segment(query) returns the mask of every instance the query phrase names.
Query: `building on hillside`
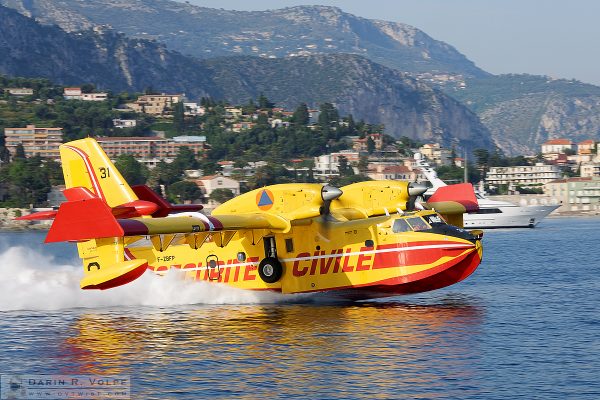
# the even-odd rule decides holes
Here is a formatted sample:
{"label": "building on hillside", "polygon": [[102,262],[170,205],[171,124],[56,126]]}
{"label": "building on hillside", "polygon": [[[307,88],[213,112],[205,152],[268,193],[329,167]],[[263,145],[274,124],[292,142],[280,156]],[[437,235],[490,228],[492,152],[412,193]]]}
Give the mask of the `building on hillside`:
{"label": "building on hillside", "polygon": [[439,143],[431,143],[423,145],[419,148],[419,152],[428,160],[432,162],[437,165],[451,165],[452,161],[452,152],[449,150],[441,147]]}
{"label": "building on hillside", "polygon": [[81,88],[77,87],[65,87],[63,91],[63,95],[64,99],[69,100],[78,100],[81,98],[81,94],[82,94]]}
{"label": "building on hillside", "polygon": [[98,92],[100,93],[82,93],[81,96],[81,100],[84,101],[104,101],[108,99],[108,94],[103,92]]}
{"label": "building on hillside", "polygon": [[225,107],[225,118],[230,119],[234,119],[236,120],[241,118],[243,113],[242,109],[237,107],[236,107],[229,106]]}
{"label": "building on hillside", "polygon": [[104,92],[92,93],[83,93],[80,87],[68,87],[63,89],[63,95],[64,99],[69,100],[95,101],[104,101],[108,99],[108,94]]}
{"label": "building on hillside", "polygon": [[126,104],[126,106],[136,112],[159,116],[163,116],[172,115],[174,105],[184,100],[184,94],[169,94],[161,93],[163,94],[144,95],[140,96],[135,102]]}
{"label": "building on hillside", "polygon": [[134,119],[114,119],[112,120],[114,128],[121,129],[128,128],[132,128],[137,126],[137,121]]}
{"label": "building on hillside", "polygon": [[542,144],[541,149],[542,154],[545,160],[556,160],[559,154],[564,154],[568,151],[569,152],[575,152],[576,149],[574,144],[571,140],[567,139],[553,139],[549,140]]}
{"label": "building on hillside", "polygon": [[255,127],[256,123],[252,122],[248,122],[244,121],[245,122],[241,122],[233,123],[231,127],[227,129],[229,130],[229,131],[238,133],[244,130],[249,130]]}
{"label": "building on hillside", "polygon": [[214,205],[209,199],[214,190],[219,189],[227,189],[231,191],[235,197],[240,194],[240,183],[233,179],[219,175],[213,175],[209,176],[204,176],[194,181],[198,186],[202,192],[204,197],[204,202]]}
{"label": "building on hillside", "polygon": [[589,163],[587,164],[582,164],[580,167],[580,176],[583,177],[600,177],[600,163]]}
{"label": "building on hillside", "polygon": [[544,193],[560,200],[562,204],[560,212],[588,212],[597,214],[600,213],[600,177],[574,177],[552,181],[544,185]]}
{"label": "building on hillside", "polygon": [[150,167],[154,167],[159,161],[172,162],[178,153],[181,147],[189,147],[200,159],[208,148],[205,136],[179,136],[171,139],[160,137],[100,137],[96,138],[108,156],[113,159],[123,154],[131,154],[139,161],[144,163]]}
{"label": "building on hillside", "polygon": [[533,166],[492,167],[491,167],[486,177],[486,181],[489,185],[494,186],[505,184],[523,187],[532,186],[540,186],[544,184],[561,178],[562,174],[559,167],[555,165],[547,165],[542,163],[538,163]]}
{"label": "building on hillside", "polygon": [[201,116],[205,115],[206,112],[206,108],[196,103],[190,102],[184,102],[184,115],[189,116]]}
{"label": "building on hillside", "polygon": [[373,164],[369,164],[369,169],[367,175],[370,178],[376,180],[390,180],[413,181],[421,181],[426,179],[419,168],[412,169],[405,165],[395,165]]}
{"label": "building on hillside", "polygon": [[577,154],[580,155],[593,155],[596,151],[596,141],[591,139],[577,143]]}
{"label": "building on hillside", "polygon": [[358,174],[358,170],[355,166],[358,162],[360,158],[360,153],[352,150],[343,150],[339,152],[322,155],[314,158],[315,166],[313,170],[314,172],[314,177],[318,179],[325,180],[332,177],[339,176],[339,167],[340,157],[345,157],[349,165],[353,167],[354,173]]}
{"label": "building on hillside", "polygon": [[369,138],[373,139],[375,150],[381,150],[383,147],[383,135],[378,133],[369,133],[364,138],[356,137],[352,137],[353,148],[355,151],[362,152],[368,152],[368,142]]}
{"label": "building on hillside", "polygon": [[5,87],[4,92],[9,94],[10,95],[20,97],[33,95],[34,91],[30,88],[6,88]]}
{"label": "building on hillside", "polygon": [[43,157],[55,159],[60,159],[59,151],[59,147],[62,142],[62,128],[43,128],[32,125],[28,125],[24,128],[5,128],[4,131],[6,147],[13,157],[15,155],[17,146],[20,144],[24,147],[25,155],[28,157],[39,155]]}

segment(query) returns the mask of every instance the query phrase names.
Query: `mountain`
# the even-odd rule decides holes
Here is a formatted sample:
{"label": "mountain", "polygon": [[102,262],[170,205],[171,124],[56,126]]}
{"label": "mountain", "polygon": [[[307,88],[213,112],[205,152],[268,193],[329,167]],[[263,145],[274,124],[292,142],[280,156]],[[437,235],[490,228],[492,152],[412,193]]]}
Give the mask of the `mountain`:
{"label": "mountain", "polygon": [[464,88],[446,89],[448,93],[462,102],[478,114],[482,121],[489,129],[496,145],[510,155],[539,153],[541,144],[550,139],[559,138],[568,138],[576,142],[588,139],[600,140],[600,87],[572,80],[556,79],[540,76],[515,74],[466,79]]}
{"label": "mountain", "polygon": [[450,45],[433,39],[420,30],[405,24],[361,18],[345,12],[336,7],[316,6],[301,6],[274,10],[247,12],[206,8],[169,0],[0,0],[0,4],[11,7],[43,24],[55,24],[69,32],[89,29],[99,25],[109,25],[131,37],[155,40],[166,45],[170,49],[199,58],[209,58],[236,55],[248,55],[266,57],[341,53],[358,54],[384,65],[406,72],[444,74],[461,74],[466,76],[481,77],[488,75]]}
{"label": "mountain", "polygon": [[263,93],[278,104],[293,108],[302,102],[315,106],[323,102],[333,102],[343,114],[351,114],[372,124],[385,124],[387,133],[397,137],[406,136],[423,141],[438,141],[448,146],[455,144],[471,149],[480,147],[489,148],[493,145],[488,131],[480,122],[475,114],[452,98],[404,74],[355,55],[320,55],[279,59],[265,59],[253,57],[231,57],[201,61],[167,50],[163,45],[139,39],[131,40],[123,35],[100,29],[70,34],[55,26],[43,26],[13,10],[0,6],[0,73],[33,77],[45,77],[66,85],[93,83],[100,89],[142,91],[149,87],[171,92],[185,92],[191,99],[206,96],[227,100],[235,104],[245,102]]}

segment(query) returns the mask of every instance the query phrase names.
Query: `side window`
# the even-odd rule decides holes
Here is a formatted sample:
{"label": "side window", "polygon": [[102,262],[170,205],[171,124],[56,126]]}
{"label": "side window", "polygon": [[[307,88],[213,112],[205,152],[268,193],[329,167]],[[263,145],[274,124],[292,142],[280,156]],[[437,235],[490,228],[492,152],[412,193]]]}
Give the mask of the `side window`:
{"label": "side window", "polygon": [[431,229],[431,227],[420,217],[416,217],[412,218],[407,219],[409,224],[410,224],[414,231],[419,231]]}
{"label": "side window", "polygon": [[290,253],[294,251],[293,240],[292,238],[287,238],[286,240],[285,238],[286,252]]}
{"label": "side window", "polygon": [[406,219],[401,218],[395,220],[391,230],[395,233],[399,233],[408,231],[412,231],[411,226],[407,223]]}

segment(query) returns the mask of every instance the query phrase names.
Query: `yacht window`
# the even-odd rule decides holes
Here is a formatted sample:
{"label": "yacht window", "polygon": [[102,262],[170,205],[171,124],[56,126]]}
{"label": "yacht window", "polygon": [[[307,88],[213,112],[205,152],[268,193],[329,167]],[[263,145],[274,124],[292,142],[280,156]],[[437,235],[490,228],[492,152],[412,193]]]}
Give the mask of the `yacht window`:
{"label": "yacht window", "polygon": [[410,224],[414,231],[419,231],[431,229],[431,227],[420,217],[414,217],[412,218],[407,218],[407,222]]}
{"label": "yacht window", "polygon": [[502,213],[502,211],[500,209],[496,208],[484,208],[479,210],[473,213],[477,214],[491,214]]}
{"label": "yacht window", "polygon": [[410,226],[404,218],[400,218],[395,220],[393,225],[392,230],[395,233],[399,233],[403,232],[412,231],[411,227]]}

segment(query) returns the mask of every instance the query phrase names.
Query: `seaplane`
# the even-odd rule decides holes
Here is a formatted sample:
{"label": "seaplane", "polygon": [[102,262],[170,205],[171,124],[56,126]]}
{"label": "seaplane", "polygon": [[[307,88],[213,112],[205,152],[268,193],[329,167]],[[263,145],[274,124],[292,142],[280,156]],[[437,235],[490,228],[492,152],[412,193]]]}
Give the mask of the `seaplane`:
{"label": "seaplane", "polygon": [[64,192],[66,200],[58,209],[30,214],[17,218],[23,220],[53,219],[44,242],[75,242],[83,264],[82,289],[106,290],[132,282],[145,273],[165,274],[170,270],[180,270],[184,279],[225,284],[241,289],[280,292],[284,294],[309,293],[327,293],[339,298],[358,300],[423,292],[441,288],[460,282],[473,273],[482,260],[482,232],[462,230],[462,214],[478,208],[472,184],[459,184],[440,188],[425,204],[417,201],[427,188],[424,184],[399,181],[366,181],[338,188],[323,184],[301,183],[272,185],[245,193],[222,204],[207,215],[202,212],[202,204],[172,204],[144,184],[130,187],[93,137],[61,144],[60,153],[66,188]]}

